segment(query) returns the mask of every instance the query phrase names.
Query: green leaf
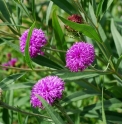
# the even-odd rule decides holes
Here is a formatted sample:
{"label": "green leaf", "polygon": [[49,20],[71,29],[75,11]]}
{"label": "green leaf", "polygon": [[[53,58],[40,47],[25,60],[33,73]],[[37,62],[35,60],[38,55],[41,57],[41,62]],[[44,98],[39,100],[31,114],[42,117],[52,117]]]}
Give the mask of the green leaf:
{"label": "green leaf", "polygon": [[33,58],[32,57],[32,61],[33,61],[38,64],[44,66],[45,66],[56,69],[62,69],[62,67],[56,63],[49,59],[43,56],[39,55],[37,57]]}
{"label": "green leaf", "polygon": [[36,15],[35,14],[36,12],[35,7],[36,9],[35,4],[35,0],[33,0],[31,1],[32,7],[32,14],[35,21],[36,21]]}
{"label": "green leaf", "polygon": [[62,9],[69,14],[72,14],[77,13],[77,12],[73,6],[66,0],[50,0],[52,1],[58,6],[60,6],[58,7]]}
{"label": "green leaf", "polygon": [[92,21],[96,27],[97,24],[97,19],[95,15],[93,7],[89,1],[89,10],[90,16],[92,20]]}
{"label": "green leaf", "polygon": [[25,12],[26,16],[29,16],[27,17],[31,18],[31,15],[30,15],[28,10],[25,5],[24,5],[22,1],[18,0],[13,0],[20,9],[24,11],[22,12]]}
{"label": "green leaf", "polygon": [[4,42],[4,41],[1,37],[0,39],[0,44],[1,46]]}
{"label": "green leaf", "polygon": [[30,68],[33,69],[32,65],[29,51],[30,41],[32,33],[33,30],[35,26],[35,21],[30,28],[28,34],[26,41],[25,52],[25,59]]}
{"label": "green leaf", "polygon": [[23,89],[32,87],[33,84],[32,83],[28,83],[24,82],[24,84],[20,83],[15,84],[11,84],[3,87],[3,90],[11,90],[22,89],[23,87]]}
{"label": "green leaf", "polygon": [[122,54],[117,60],[116,66],[115,68],[117,71],[122,60]]}
{"label": "green leaf", "polygon": [[[15,31],[17,30],[12,27],[13,26],[8,25],[8,26],[13,33],[19,36],[22,35],[17,31]],[[4,17],[0,11],[0,17],[3,22],[7,22],[8,24],[8,22]]]}
{"label": "green leaf", "polygon": [[50,1],[47,9],[46,16],[46,25],[48,25],[48,23],[51,11],[53,4],[53,3],[54,2]]}
{"label": "green leaf", "polygon": [[30,116],[26,116],[25,120],[23,124],[28,124],[28,117]]}
{"label": "green leaf", "polygon": [[17,111],[18,120],[19,124],[22,124],[22,115],[18,112]]}
{"label": "green leaf", "polygon": [[[3,1],[4,0],[0,0],[0,12],[3,13],[1,14],[5,16],[4,17],[8,22],[12,22],[10,20],[10,16],[7,10]],[[8,5],[8,1],[7,4],[9,7],[9,10],[11,10],[9,5]]]}
{"label": "green leaf", "polygon": [[65,123],[62,119],[58,114],[59,113],[56,113],[53,109],[43,98],[38,95],[36,95],[40,100],[48,113],[51,117],[55,124],[65,124]]}
{"label": "green leaf", "polygon": [[122,37],[116,28],[113,20],[111,20],[111,31],[114,41],[117,51],[118,55],[120,56],[122,53]]}
{"label": "green leaf", "polygon": [[106,12],[108,10],[111,5],[113,1],[114,0],[108,0],[107,5]]}
{"label": "green leaf", "polygon": [[56,75],[65,80],[69,80],[73,81],[71,80],[85,79],[95,77],[101,75],[99,74],[104,74],[102,75],[107,74],[107,73],[102,72],[104,73],[100,72],[100,73],[93,71],[89,69],[86,70],[82,72],[73,72],[67,71],[67,70],[54,73]]}
{"label": "green leaf", "polygon": [[[122,102],[119,100],[115,98],[112,98],[108,100],[104,100],[104,109],[107,110],[112,110],[119,107],[122,107]],[[90,110],[90,111],[93,110],[91,111],[96,110],[103,108],[102,107],[102,102],[98,102],[95,104],[89,105],[83,108],[83,111],[87,111],[86,112]]]}
{"label": "green leaf", "polygon": [[[67,47],[66,42],[64,36],[64,34],[58,21],[57,15],[56,14],[56,10],[53,10],[52,19],[52,24],[54,29],[56,41],[57,47],[59,50],[67,50]],[[65,63],[65,53],[59,53],[61,57],[61,58]]]}
{"label": "green leaf", "polygon": [[98,26],[99,33],[103,42],[101,48],[100,48],[102,52],[103,50],[105,56],[106,55],[107,55],[109,59],[111,56],[112,51],[109,43],[106,35],[100,23],[99,25],[98,23],[99,27]]}
{"label": "green leaf", "polygon": [[21,97],[23,98],[16,98],[18,99],[14,102],[14,106],[21,106],[26,104],[30,99],[30,97],[26,96]]}
{"label": "green leaf", "polygon": [[17,19],[17,24],[20,25],[22,24],[22,12],[20,8],[16,5],[16,9]]}
{"label": "green leaf", "polygon": [[85,99],[86,98],[92,97],[97,95],[101,95],[99,93],[91,91],[79,91],[77,92],[76,92],[67,97],[64,98],[62,102],[63,104],[64,102],[64,106],[65,105],[71,102]]}
{"label": "green leaf", "polygon": [[108,90],[111,92],[112,92],[113,96],[117,98],[122,98],[122,94],[121,96],[122,92],[122,86],[116,86],[114,85],[113,87]]}
{"label": "green leaf", "polygon": [[[6,91],[4,98],[5,98],[6,103],[12,106],[13,106],[13,94],[14,96],[13,90],[9,91]],[[11,119],[13,119],[13,115],[12,111],[8,111],[9,113],[9,120],[10,124],[11,124],[13,120]]]}
{"label": "green leaf", "polygon": [[104,0],[100,0],[100,1],[97,8],[97,12],[96,13],[97,17],[102,14],[102,8]]}
{"label": "green leaf", "polygon": [[4,41],[7,43],[5,44],[9,46],[22,55],[21,51],[20,50],[19,46],[11,42],[10,40],[8,41],[4,39]]}
{"label": "green leaf", "polygon": [[6,86],[14,82],[24,75],[26,73],[17,73],[19,74],[14,74],[9,76],[1,81],[0,83],[0,87],[1,89],[5,87],[8,87]]}
{"label": "green leaf", "polygon": [[10,124],[9,121],[9,116],[10,118],[9,114],[8,109],[4,108],[2,110],[2,120],[3,120],[5,124]]}
{"label": "green leaf", "polygon": [[121,124],[122,120],[122,113],[114,112],[110,111],[106,111],[106,113],[105,111],[106,117],[108,121],[108,122],[112,122],[113,124],[117,123],[115,124]]}
{"label": "green leaf", "polygon": [[95,29],[91,26],[87,24],[79,24],[65,19],[59,16],[59,17],[61,20],[61,21],[75,30],[81,32],[85,35],[96,41],[101,42],[102,42],[98,34]]}
{"label": "green leaf", "polygon": [[[29,28],[21,25],[18,25],[12,24],[8,22],[3,22],[5,23],[0,23],[0,26],[14,26],[26,29],[27,29]],[[18,23],[19,23],[19,22],[18,21]]]}
{"label": "green leaf", "polygon": [[106,119],[104,108],[104,104],[103,91],[103,86],[102,89],[102,119],[104,124],[107,124]]}

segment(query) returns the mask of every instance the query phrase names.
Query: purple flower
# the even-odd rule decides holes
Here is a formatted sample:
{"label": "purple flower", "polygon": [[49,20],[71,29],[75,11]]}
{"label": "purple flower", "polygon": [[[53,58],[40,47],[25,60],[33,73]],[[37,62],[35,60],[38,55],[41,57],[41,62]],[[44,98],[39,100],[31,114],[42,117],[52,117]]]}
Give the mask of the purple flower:
{"label": "purple flower", "polygon": [[[44,33],[41,29],[34,29],[32,32],[31,39],[30,37],[30,42],[29,51],[31,58],[35,57],[39,54],[43,55],[43,51],[42,53],[41,49],[47,42],[47,40]],[[24,53],[26,44],[26,40],[28,35],[29,29],[25,31],[20,38],[20,49],[22,53]]]}
{"label": "purple flower", "polygon": [[72,47],[67,51],[66,56],[66,67],[67,67],[73,72],[78,72],[78,70],[82,71],[88,67],[88,66],[92,64],[95,58],[95,51],[93,45],[89,43],[81,42],[77,42],[72,45],[74,46],[70,46]]}
{"label": "purple flower", "polygon": [[[14,67],[17,61],[17,58],[12,58],[11,60],[6,63],[3,63],[2,66],[10,66]],[[7,68],[4,68],[4,70],[7,70]]]}
{"label": "purple flower", "polygon": [[44,99],[51,105],[55,102],[56,99],[61,99],[63,90],[64,90],[64,81],[60,78],[57,76],[48,76],[44,78],[43,78],[36,83],[33,87],[31,92],[31,96],[30,100],[31,99],[30,101],[33,107],[38,107],[43,109],[44,108],[42,104],[39,99],[38,99],[36,95],[38,94],[40,96]]}
{"label": "purple flower", "polygon": [[15,58],[13,58],[8,62],[9,66],[15,66],[15,65],[17,61],[17,59]]}

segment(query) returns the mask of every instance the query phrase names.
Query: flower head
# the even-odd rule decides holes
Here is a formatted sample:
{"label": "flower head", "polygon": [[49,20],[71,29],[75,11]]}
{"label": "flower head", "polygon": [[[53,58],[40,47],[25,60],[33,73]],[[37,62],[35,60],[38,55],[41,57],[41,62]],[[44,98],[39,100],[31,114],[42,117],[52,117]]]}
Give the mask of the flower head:
{"label": "flower head", "polygon": [[[74,14],[70,16],[69,15],[68,20],[69,20],[73,22],[80,23],[80,24],[83,23],[83,19],[80,15]],[[67,31],[72,32],[77,32],[69,26],[65,25],[65,29],[66,27]]]}
{"label": "flower head", "polygon": [[[29,52],[31,57],[31,58],[35,57],[39,54],[43,55],[43,53],[40,49],[47,43],[47,40],[44,33],[41,29],[33,29],[32,34],[30,40]],[[26,44],[27,37],[28,35],[29,29],[25,31],[20,38],[20,49],[22,53],[24,53]]]}
{"label": "flower head", "polygon": [[82,71],[88,67],[90,65],[91,65],[95,58],[95,51],[93,45],[89,43],[81,42],[77,42],[72,46],[71,47],[67,52],[66,55],[66,67],[67,67],[73,72],[78,72],[78,70]]}
{"label": "flower head", "polygon": [[61,99],[63,90],[64,90],[64,83],[62,79],[56,76],[48,76],[44,78],[43,78],[36,83],[33,87],[31,93],[31,99],[30,101],[33,106],[34,107],[38,107],[43,109],[43,106],[41,102],[37,97],[36,95],[38,94],[40,96],[44,99],[51,105],[55,102],[56,99]]}

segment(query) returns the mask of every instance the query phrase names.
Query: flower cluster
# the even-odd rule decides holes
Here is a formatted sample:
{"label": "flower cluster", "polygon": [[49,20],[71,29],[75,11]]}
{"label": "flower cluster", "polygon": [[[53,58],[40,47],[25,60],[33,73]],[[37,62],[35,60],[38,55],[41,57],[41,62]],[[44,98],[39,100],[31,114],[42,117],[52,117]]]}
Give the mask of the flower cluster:
{"label": "flower cluster", "polygon": [[[31,91],[30,102],[31,103],[33,107],[38,107],[43,109],[44,107],[42,103],[37,96],[38,95],[42,97],[44,99],[51,105],[58,99],[61,99],[62,97],[63,92],[64,88],[64,81],[60,78],[57,76],[47,76],[47,77],[40,79],[33,87]],[[66,67],[70,69],[71,72],[75,72],[82,71],[87,68],[87,67],[93,63],[95,56],[95,51],[93,45],[89,43],[81,42],[76,42],[67,50],[66,55]],[[47,42],[44,32],[40,29],[34,29],[32,32],[32,34],[30,40],[29,51],[31,58],[35,57],[39,54],[41,54],[42,56],[43,52],[42,53],[41,49]],[[22,53],[24,53],[26,44],[27,37],[28,35],[29,29],[25,31],[20,38],[20,49]],[[77,23],[82,23],[83,21],[82,17],[78,15],[75,14],[68,17],[68,20],[70,20]],[[76,31],[68,26],[65,26],[66,29],[72,32],[76,32]],[[14,66],[15,62],[16,61],[14,61],[10,64]]]}
{"label": "flower cluster", "polygon": [[[29,51],[31,58],[35,57],[39,54],[43,55],[43,51],[42,53],[41,49],[45,44],[46,46],[47,40],[44,33],[41,29],[33,29],[32,34],[30,40],[30,41]],[[21,35],[20,40],[20,49],[22,53],[24,53],[26,44],[27,37],[28,35],[29,29],[27,30]]]}
{"label": "flower cluster", "polygon": [[73,72],[78,72],[78,70],[82,71],[88,67],[94,60],[95,56],[95,51],[93,45],[89,43],[81,42],[76,42],[72,47],[71,45],[71,49],[70,47],[66,54],[66,67],[67,67]]}
{"label": "flower cluster", "polygon": [[56,76],[48,76],[44,78],[43,78],[36,83],[33,87],[31,93],[31,99],[30,101],[33,107],[38,107],[43,109],[44,108],[42,104],[39,99],[38,99],[36,95],[38,95],[45,99],[51,106],[55,101],[57,99],[61,99],[63,90],[64,90],[64,81],[60,78]]}

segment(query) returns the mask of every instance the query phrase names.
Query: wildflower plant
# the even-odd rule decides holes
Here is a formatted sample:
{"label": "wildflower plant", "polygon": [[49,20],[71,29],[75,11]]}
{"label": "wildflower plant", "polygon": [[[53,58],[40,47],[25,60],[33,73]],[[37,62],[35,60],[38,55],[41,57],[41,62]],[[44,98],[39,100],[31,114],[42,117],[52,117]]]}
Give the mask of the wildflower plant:
{"label": "wildflower plant", "polygon": [[[1,52],[0,61],[0,107],[0,123],[11,124],[15,123],[22,124],[46,124],[44,123],[53,124],[83,124],[81,123],[90,124],[121,124],[122,122],[122,62],[121,64],[122,56],[122,34],[121,32],[122,28],[121,23],[122,3],[118,0],[70,0],[43,0],[43,2],[39,0],[12,0],[10,1],[0,0],[0,47]],[[67,32],[71,33],[72,37],[66,35]],[[7,53],[11,53],[6,57],[2,56]]]}

